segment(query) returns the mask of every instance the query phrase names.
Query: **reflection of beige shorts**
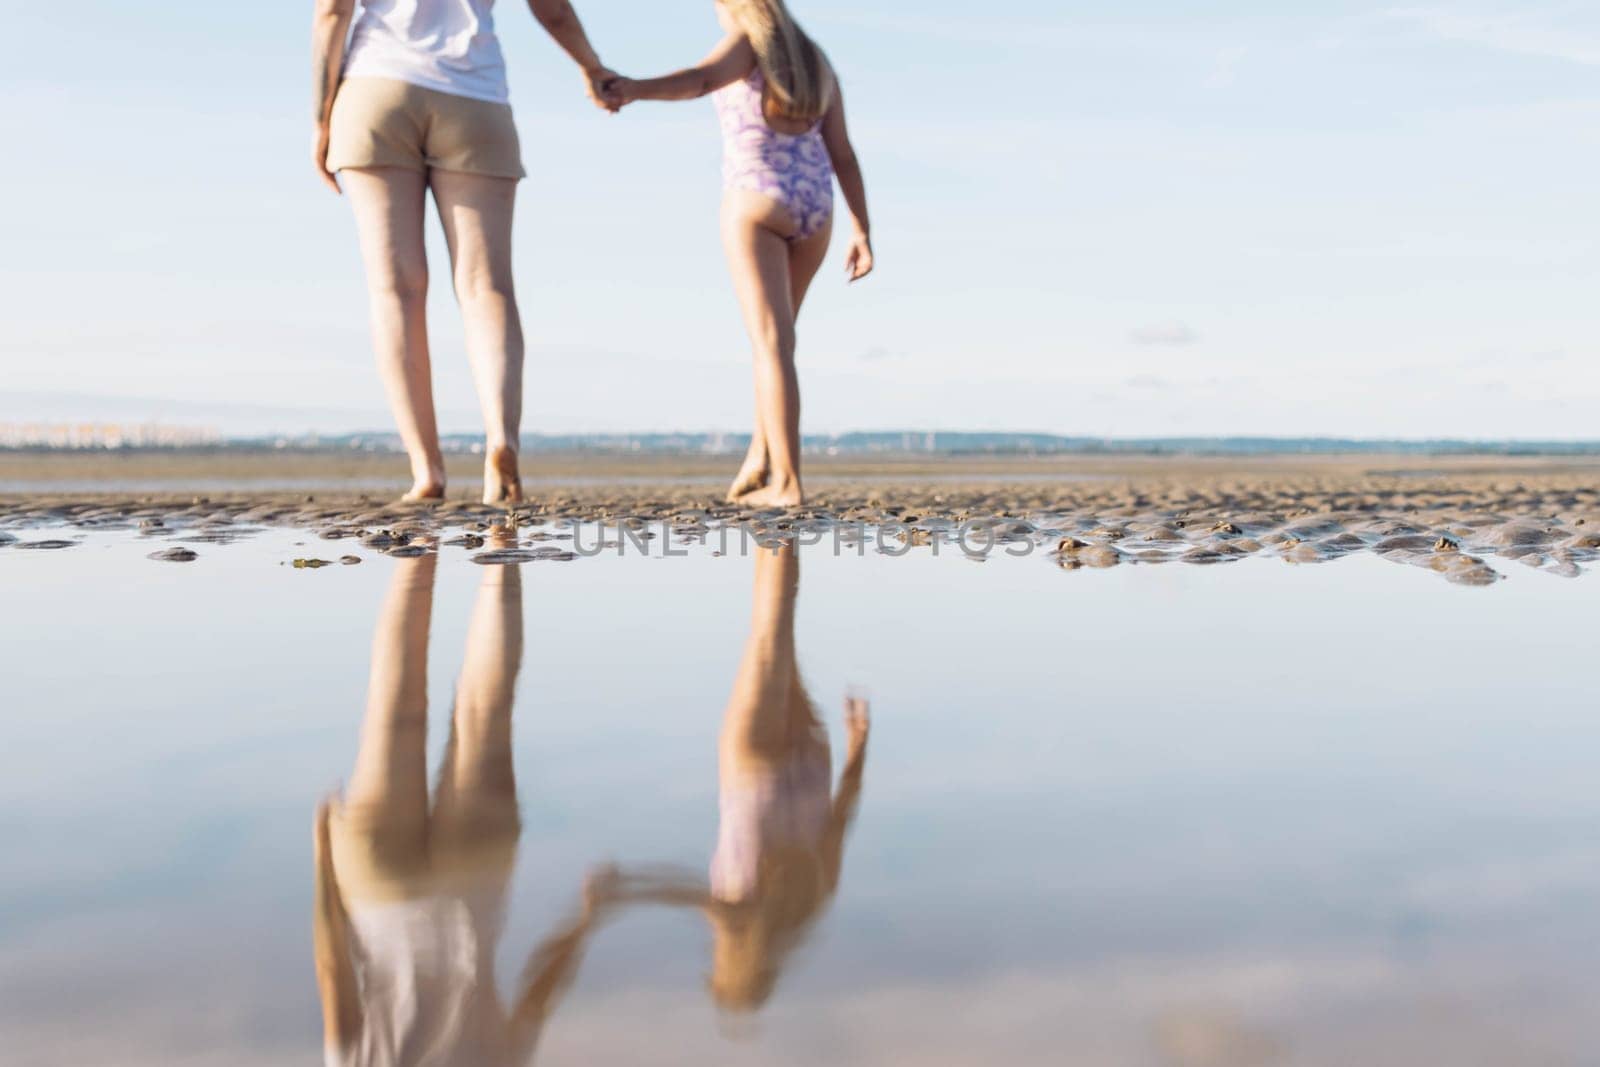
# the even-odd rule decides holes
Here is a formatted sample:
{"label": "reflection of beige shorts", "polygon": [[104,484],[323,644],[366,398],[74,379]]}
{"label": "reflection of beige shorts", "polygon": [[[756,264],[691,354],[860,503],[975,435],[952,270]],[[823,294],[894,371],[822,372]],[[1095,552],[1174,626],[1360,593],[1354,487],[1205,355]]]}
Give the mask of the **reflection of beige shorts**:
{"label": "reflection of beige shorts", "polygon": [[524,178],[518,134],[509,105],[448,94],[388,78],[354,77],[342,81],[332,110],[327,165],[333,172],[344,168],[396,167],[422,172],[430,168],[504,178]]}
{"label": "reflection of beige shorts", "polygon": [[335,803],[329,822],[330,850],[335,877],[341,894],[347,901],[393,901],[461,891],[474,886],[503,886],[514,868],[521,827],[514,801],[502,810],[479,810],[466,817],[444,819],[435,814],[425,822],[394,816],[382,808],[351,808]]}

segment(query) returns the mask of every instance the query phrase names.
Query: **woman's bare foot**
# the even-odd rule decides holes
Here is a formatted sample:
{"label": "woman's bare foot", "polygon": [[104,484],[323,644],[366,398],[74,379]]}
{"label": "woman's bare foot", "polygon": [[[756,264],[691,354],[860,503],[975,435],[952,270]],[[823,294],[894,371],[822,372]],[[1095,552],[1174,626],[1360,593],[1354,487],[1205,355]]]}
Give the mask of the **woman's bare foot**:
{"label": "woman's bare foot", "polygon": [[419,482],[399,499],[401,503],[415,503],[443,501],[445,494],[445,486],[441,483]]}
{"label": "woman's bare foot", "polygon": [[446,482],[444,467],[441,459],[436,462],[431,460],[423,466],[413,464],[413,487],[400,498],[401,503],[413,503],[439,501],[444,499]]}
{"label": "woman's bare foot", "polygon": [[483,502],[487,504],[512,504],[524,501],[516,450],[509,446],[498,446],[488,450],[485,459],[484,492]]}

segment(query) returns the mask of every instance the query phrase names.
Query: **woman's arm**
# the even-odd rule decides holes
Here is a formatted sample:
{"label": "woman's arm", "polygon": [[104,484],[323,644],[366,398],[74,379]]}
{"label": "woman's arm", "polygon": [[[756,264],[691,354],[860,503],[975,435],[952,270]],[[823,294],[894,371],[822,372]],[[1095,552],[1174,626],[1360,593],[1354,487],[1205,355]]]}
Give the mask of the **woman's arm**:
{"label": "woman's arm", "polygon": [[518,1052],[517,1062],[529,1062],[546,1022],[575,976],[582,960],[587,941],[595,926],[595,917],[587,912],[541,943],[533,952],[523,971],[522,989],[509,1011],[509,1025],[514,1049]]}
{"label": "woman's arm", "polygon": [[854,223],[851,245],[846,262],[849,280],[853,282],[867,276],[874,268],[865,186],[859,162],[849,137],[842,91],[835,78],[835,100],[824,118],[821,132],[843,195]]}
{"label": "woman's arm", "polygon": [[569,0],[529,0],[530,8],[535,18],[551,37],[582,70],[586,79],[588,94],[595,103],[611,111],[617,109],[606,96],[606,86],[616,78],[615,73],[604,67],[589,40],[578,16]]}
{"label": "woman's arm", "polygon": [[315,0],[312,38],[313,106],[314,126],[313,161],[319,174],[335,193],[340,192],[336,178],[326,165],[329,123],[333,103],[341,78],[348,30],[353,15],[355,0]]}
{"label": "woman's arm", "polygon": [[640,100],[676,101],[700,98],[748,76],[756,64],[755,51],[742,32],[728,35],[702,62],[694,67],[656,78],[639,80],[619,78],[612,85],[613,92],[625,103]]}

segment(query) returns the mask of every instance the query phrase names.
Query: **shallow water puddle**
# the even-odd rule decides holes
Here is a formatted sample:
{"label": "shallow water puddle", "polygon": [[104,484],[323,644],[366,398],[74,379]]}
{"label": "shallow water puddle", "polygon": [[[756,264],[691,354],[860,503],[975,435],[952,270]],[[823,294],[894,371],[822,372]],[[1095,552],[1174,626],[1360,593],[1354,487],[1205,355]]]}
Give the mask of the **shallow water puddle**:
{"label": "shallow water puddle", "polygon": [[[458,1063],[887,1063],[1348,1064],[1590,1062],[1600,838],[1592,626],[1600,587],[1518,568],[1490,589],[1461,588],[1363,553],[1312,567],[1254,558],[1226,565],[1060,569],[1054,558],[834,552],[640,554],[474,566],[469,545],[396,560],[359,541],[272,528],[225,545],[119,530],[35,529],[23,539],[77,541],[53,552],[0,548],[0,647],[10,712],[0,768],[0,1023],[9,1063],[275,1063],[316,1058],[327,1035],[341,1062],[383,1062],[383,1047],[451,1049]],[[195,561],[144,558],[181,545]]]}

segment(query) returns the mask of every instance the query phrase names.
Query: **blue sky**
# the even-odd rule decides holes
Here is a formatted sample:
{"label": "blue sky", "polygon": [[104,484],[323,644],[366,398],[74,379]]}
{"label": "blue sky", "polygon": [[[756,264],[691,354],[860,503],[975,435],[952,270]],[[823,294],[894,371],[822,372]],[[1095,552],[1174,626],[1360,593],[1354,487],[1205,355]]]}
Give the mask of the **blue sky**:
{"label": "blue sky", "polygon": [[[880,274],[846,289],[837,246],[801,323],[807,429],[903,428],[1008,429],[1115,435],[1236,433],[1600,437],[1600,261],[1592,208],[1600,152],[1600,8],[1589,2],[1221,4],[1016,2],[992,9],[948,0],[794,0],[793,7],[840,68],[872,199]],[[0,132],[10,152],[0,234],[0,417],[155,417],[249,431],[387,426],[369,353],[360,267],[347,206],[320,187],[309,169],[308,4],[86,3],[22,5],[6,17],[16,46],[0,77]],[[517,270],[530,348],[528,430],[741,429],[748,425],[749,365],[715,230],[718,142],[709,104],[646,105],[609,119],[581,99],[576,73],[517,2],[497,5],[529,173],[519,202]],[[578,0],[604,59],[639,74],[688,64],[716,40],[711,0]],[[463,431],[478,425],[437,232],[432,329],[442,422]]]}

